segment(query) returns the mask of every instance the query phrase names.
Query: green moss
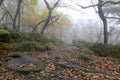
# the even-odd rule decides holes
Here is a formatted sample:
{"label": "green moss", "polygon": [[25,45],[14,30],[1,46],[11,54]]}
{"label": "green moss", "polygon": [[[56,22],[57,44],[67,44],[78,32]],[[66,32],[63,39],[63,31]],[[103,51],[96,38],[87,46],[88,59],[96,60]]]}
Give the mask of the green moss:
{"label": "green moss", "polygon": [[6,30],[2,29],[0,29],[0,35],[4,35],[7,34],[7,36],[10,32]]}

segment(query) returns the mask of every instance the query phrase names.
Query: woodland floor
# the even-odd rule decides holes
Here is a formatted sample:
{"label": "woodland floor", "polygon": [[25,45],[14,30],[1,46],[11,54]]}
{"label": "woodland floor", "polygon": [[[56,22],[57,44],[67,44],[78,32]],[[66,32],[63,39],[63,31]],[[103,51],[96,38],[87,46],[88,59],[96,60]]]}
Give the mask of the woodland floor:
{"label": "woodland floor", "polygon": [[[19,73],[14,71],[10,71],[10,70],[4,68],[4,63],[8,61],[8,58],[1,57],[0,60],[0,80],[120,80],[120,64],[114,59],[107,57],[101,57],[95,56],[93,55],[91,60],[87,61],[85,61],[81,59],[76,58],[76,54],[77,54],[81,51],[76,46],[70,45],[63,45],[51,51],[41,52],[43,53],[37,52],[32,52],[28,53],[28,52],[21,53],[21,54],[26,55],[28,55],[36,58],[41,61],[45,63],[45,69],[39,72],[31,72],[27,74]],[[103,71],[109,74],[111,75],[109,75],[91,72],[85,72],[78,69],[67,67],[68,66],[72,65],[70,64],[80,66],[85,68],[89,68],[95,70]],[[9,54],[13,54],[15,53],[19,54],[21,52],[11,52],[0,50],[0,52],[1,56],[5,56]],[[63,64],[67,66],[60,65]]]}

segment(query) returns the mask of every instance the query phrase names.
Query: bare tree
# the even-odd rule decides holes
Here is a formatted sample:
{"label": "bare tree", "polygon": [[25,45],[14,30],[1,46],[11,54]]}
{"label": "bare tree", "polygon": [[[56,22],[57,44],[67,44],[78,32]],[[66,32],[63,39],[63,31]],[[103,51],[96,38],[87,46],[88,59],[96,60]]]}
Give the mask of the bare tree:
{"label": "bare tree", "polygon": [[82,6],[77,3],[77,5],[81,7],[81,8],[85,8],[96,7],[98,8],[98,12],[99,16],[103,23],[104,29],[104,44],[108,44],[108,28],[106,16],[104,15],[103,8],[105,4],[110,4],[108,3],[113,4],[119,4],[120,2],[119,0],[118,2],[108,1],[98,0],[98,3],[94,5],[90,5],[85,7]]}
{"label": "bare tree", "polygon": [[60,1],[61,0],[57,0],[54,4],[52,8],[49,3],[48,4],[47,0],[44,0],[45,3],[48,10],[48,13],[47,18],[43,27],[41,31],[41,35],[43,35],[45,30],[48,26],[49,22],[50,22],[53,10],[57,7]]}
{"label": "bare tree", "polygon": [[22,0],[18,0],[17,10],[16,11],[13,21],[13,27],[14,31],[18,31],[18,29],[16,25],[17,21],[20,11]]}
{"label": "bare tree", "polygon": [[[45,22],[46,22],[47,18],[40,21],[40,22],[35,25],[32,32],[36,32],[37,31],[37,27],[41,24]],[[52,19],[52,18],[56,19],[47,25],[52,24],[53,24],[53,23],[58,21],[61,15],[55,15],[57,16],[53,16],[49,17]]]}
{"label": "bare tree", "polygon": [[98,0],[98,6],[97,4],[98,10],[98,12],[99,16],[103,23],[104,29],[104,44],[108,44],[108,31],[107,20],[102,9],[103,0],[102,2],[102,0]]}

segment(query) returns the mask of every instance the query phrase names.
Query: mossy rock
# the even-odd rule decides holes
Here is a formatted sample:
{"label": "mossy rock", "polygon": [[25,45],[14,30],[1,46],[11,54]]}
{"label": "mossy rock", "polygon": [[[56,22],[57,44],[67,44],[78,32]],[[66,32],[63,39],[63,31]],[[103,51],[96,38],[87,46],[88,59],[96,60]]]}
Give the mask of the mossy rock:
{"label": "mossy rock", "polygon": [[8,35],[10,32],[6,30],[2,29],[0,29],[0,36],[3,35]]}
{"label": "mossy rock", "polygon": [[0,42],[9,42],[10,40],[9,32],[10,34],[10,32],[6,30],[2,29],[0,29]]}
{"label": "mossy rock", "polygon": [[[21,57],[13,59],[5,63],[5,68],[9,69],[10,70],[21,72],[23,73],[34,72],[40,71],[44,69],[45,67],[44,63],[43,63],[40,61],[36,59],[29,56],[21,56]],[[29,64],[29,65],[28,66],[28,64]]]}

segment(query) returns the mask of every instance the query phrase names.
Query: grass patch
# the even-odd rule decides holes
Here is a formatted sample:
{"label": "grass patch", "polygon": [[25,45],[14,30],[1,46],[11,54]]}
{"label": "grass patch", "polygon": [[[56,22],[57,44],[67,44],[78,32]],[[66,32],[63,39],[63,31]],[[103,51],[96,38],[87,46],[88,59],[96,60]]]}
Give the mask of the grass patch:
{"label": "grass patch", "polygon": [[39,42],[18,42],[20,43],[15,43],[15,46],[14,43],[9,43],[5,46],[0,47],[1,50],[5,50],[14,51],[27,52],[33,52],[31,51],[36,52],[42,52],[51,50],[57,48],[55,47],[59,47],[51,42],[45,42],[47,43]]}
{"label": "grass patch", "polygon": [[87,61],[91,60],[91,58],[92,56],[88,54],[82,52],[77,55],[76,56],[76,57],[81,59],[85,61]]}

